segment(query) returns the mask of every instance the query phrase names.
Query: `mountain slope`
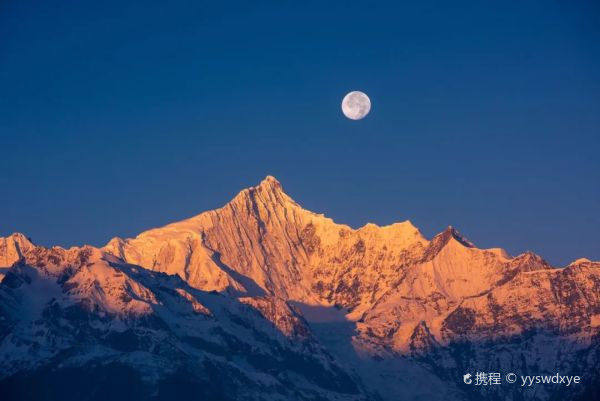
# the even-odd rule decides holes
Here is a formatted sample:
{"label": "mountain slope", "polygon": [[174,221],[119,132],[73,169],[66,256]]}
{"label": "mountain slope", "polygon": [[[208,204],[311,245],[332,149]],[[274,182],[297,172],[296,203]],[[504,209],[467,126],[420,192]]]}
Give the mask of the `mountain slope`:
{"label": "mountain slope", "polygon": [[[293,300],[317,304],[339,304],[345,307],[364,309],[393,284],[402,265],[421,256],[428,242],[410,222],[398,223],[384,228],[369,224],[357,230],[335,223],[330,219],[303,209],[282,191],[281,184],[272,177],[268,177],[259,185],[242,191],[230,202],[222,208],[204,213],[187,220],[144,232],[133,239],[112,239],[104,250],[132,263],[136,263],[149,269],[178,274],[196,288],[221,291],[226,289],[254,294],[262,292]],[[358,281],[357,273],[360,268],[361,277]]]}
{"label": "mountain slope", "polygon": [[[114,238],[102,250],[91,247],[66,249],[37,247],[20,234],[0,240],[0,259],[8,269],[0,288],[0,360],[6,367],[2,382],[6,389],[19,389],[19,381],[30,375],[45,379],[70,367],[93,369],[116,364],[138,380],[141,397],[161,397],[161,388],[178,383],[188,388],[203,388],[208,399],[241,399],[242,387],[248,399],[425,399],[509,399],[538,400],[587,398],[599,389],[593,385],[600,361],[600,264],[582,258],[563,268],[550,267],[541,257],[529,252],[512,258],[502,249],[479,249],[451,226],[429,241],[408,221],[383,227],[369,224],[356,230],[302,208],[284,192],[279,181],[269,176],[257,186],[246,189],[221,208],[126,239]],[[461,374],[478,371],[529,374],[569,373],[583,376],[587,384],[567,389],[549,386],[525,389],[506,384],[486,389],[464,385]],[[213,385],[202,380],[221,371],[222,377]],[[181,384],[179,371],[186,372],[187,384]]]}
{"label": "mountain slope", "polygon": [[[178,277],[153,272],[128,264],[95,248],[87,247],[70,249],[33,247],[10,269],[0,286],[0,393],[11,399],[47,397],[31,389],[32,384],[40,384],[52,377],[62,384],[73,371],[105,375],[113,370],[126,372],[140,388],[139,398],[173,398],[173,385],[185,385],[210,399],[229,400],[269,398],[274,399],[324,399],[356,400],[365,399],[359,386],[312,337],[303,317],[283,300],[268,296],[236,299],[217,293],[209,293],[193,289]],[[105,386],[118,385],[118,378],[108,376]],[[84,394],[86,399],[101,399],[100,395]],[[126,399],[122,394],[111,394],[119,399]]]}

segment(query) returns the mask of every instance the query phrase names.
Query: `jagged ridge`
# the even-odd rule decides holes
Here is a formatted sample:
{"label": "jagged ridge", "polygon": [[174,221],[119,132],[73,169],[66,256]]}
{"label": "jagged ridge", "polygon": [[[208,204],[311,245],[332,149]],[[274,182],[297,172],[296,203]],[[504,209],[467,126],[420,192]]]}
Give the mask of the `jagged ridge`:
{"label": "jagged ridge", "polygon": [[[479,249],[450,226],[429,241],[408,221],[380,227],[370,223],[356,230],[304,209],[285,193],[277,180],[269,176],[257,186],[243,190],[221,209],[205,212],[186,220],[144,232],[132,239],[115,238],[100,250],[91,247],[47,250],[35,246],[23,236],[17,234],[0,241],[0,261],[19,273],[20,266],[34,266],[36,270],[75,286],[66,292],[80,303],[94,305],[109,314],[133,316],[154,316],[157,293],[150,282],[169,276],[145,274],[144,284],[131,280],[131,265],[177,277],[190,288],[173,290],[188,303],[198,319],[210,318],[215,312],[193,293],[219,292],[241,304],[251,306],[291,342],[314,341],[315,334],[323,342],[334,339],[330,345],[336,356],[350,366],[375,391],[390,399],[397,399],[400,389],[392,386],[386,395],[377,384],[378,379],[370,373],[385,367],[386,373],[416,396],[427,397],[427,390],[403,379],[407,372],[417,373],[446,387],[449,399],[462,393],[456,382],[430,372],[442,372],[448,369],[469,369],[485,362],[488,354],[476,345],[481,342],[495,343],[515,356],[513,369],[530,370],[518,356],[529,351],[533,360],[539,360],[539,349],[567,350],[574,354],[594,355],[600,324],[600,264],[583,258],[561,269],[551,267],[540,257],[530,252],[512,258],[502,249]],[[101,277],[81,275],[88,268],[72,261],[84,252],[94,255],[95,260],[108,260],[112,269],[123,270],[121,279],[103,273]],[[562,352],[551,352],[544,356],[547,367],[569,364]],[[466,361],[456,357],[456,351],[468,343],[472,356]],[[15,274],[6,277],[0,289],[22,284]],[[321,331],[324,324],[351,327],[350,331]],[[524,337],[531,351],[513,345],[514,339]],[[398,354],[415,360],[408,367],[398,362]],[[19,306],[20,299],[4,298],[5,305]],[[384,364],[370,364],[373,356],[389,361]],[[579,369],[593,371],[594,361]],[[110,294],[114,285],[125,290]],[[534,397],[550,396],[546,389]],[[311,318],[307,324],[302,314]]]}

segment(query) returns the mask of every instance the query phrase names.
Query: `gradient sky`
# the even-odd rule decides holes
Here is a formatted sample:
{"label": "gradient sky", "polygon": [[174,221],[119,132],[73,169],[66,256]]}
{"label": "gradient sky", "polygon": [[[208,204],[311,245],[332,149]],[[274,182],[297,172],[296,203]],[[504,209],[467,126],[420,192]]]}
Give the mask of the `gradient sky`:
{"label": "gradient sky", "polygon": [[[532,249],[557,266],[582,256],[600,261],[600,4],[596,1],[470,1],[438,2],[316,2],[92,1],[59,2],[10,0],[0,3],[0,236],[22,231],[40,245],[103,245],[113,236],[128,236],[223,205],[241,189],[256,184],[269,173],[280,179],[286,191],[303,206],[355,227],[371,222],[385,224],[410,219],[428,238],[452,224],[480,247],[503,247],[513,254]],[[341,115],[340,102],[346,91],[362,90],[370,96],[374,107],[366,119],[352,122]]]}

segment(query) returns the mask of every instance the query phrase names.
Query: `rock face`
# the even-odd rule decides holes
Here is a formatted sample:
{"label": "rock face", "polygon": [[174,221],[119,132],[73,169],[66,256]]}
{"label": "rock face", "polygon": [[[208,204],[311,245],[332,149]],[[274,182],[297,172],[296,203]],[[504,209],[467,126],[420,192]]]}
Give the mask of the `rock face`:
{"label": "rock face", "polygon": [[[479,249],[451,227],[428,241],[409,221],[382,227],[370,224],[356,230],[304,209],[283,192],[280,182],[269,176],[257,186],[242,191],[224,207],[126,239],[114,238],[103,248],[37,248],[20,233],[0,240],[0,264],[7,267],[0,289],[0,392],[21,400],[29,380],[60,383],[76,372],[92,371],[108,383],[118,382],[111,372],[122,372],[136,384],[127,388],[136,398],[157,399],[172,397],[176,388],[183,388],[209,399],[310,399],[353,400],[484,399],[513,400],[588,399],[597,395],[600,328],[600,264],[582,258],[563,268],[552,267],[533,252],[511,257],[501,249]],[[583,376],[581,385],[570,387],[543,385],[522,389],[519,384],[478,387],[463,384],[463,374],[470,372],[513,372],[519,375],[566,374]],[[107,395],[101,392],[89,394],[84,386],[79,391],[90,399]],[[51,396],[30,393],[32,400]]]}
{"label": "rock face", "polygon": [[[186,395],[209,400],[231,400],[286,399],[315,400],[320,399],[367,400],[365,391],[314,339],[303,317],[283,300],[270,296],[240,299],[213,292],[201,291],[191,287],[178,276],[154,272],[132,265],[92,247],[68,249],[34,247],[10,268],[0,287],[0,393],[4,399],[173,399]],[[81,376],[83,383],[73,379]]]}
{"label": "rock face", "polygon": [[16,233],[8,237],[4,238],[0,238],[0,282],[8,270],[8,268],[16,262],[24,256],[22,255],[34,247],[30,240],[20,233]]}
{"label": "rock face", "polygon": [[229,203],[220,209],[203,213],[190,219],[145,232],[132,239],[113,238],[103,250],[131,263],[138,264],[149,269],[178,275],[198,289],[224,291],[254,295],[266,293],[286,299],[314,304],[340,305],[352,309],[356,317],[399,280],[403,267],[423,257],[429,243],[409,221],[380,228],[371,224],[357,230],[335,223],[330,219],[303,209],[282,191],[281,184],[272,177],[267,177],[260,185],[242,191]]}

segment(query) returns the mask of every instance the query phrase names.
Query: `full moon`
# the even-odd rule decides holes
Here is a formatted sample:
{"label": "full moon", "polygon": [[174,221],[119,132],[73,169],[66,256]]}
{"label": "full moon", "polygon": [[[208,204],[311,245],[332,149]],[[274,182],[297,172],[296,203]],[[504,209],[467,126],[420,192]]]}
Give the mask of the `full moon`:
{"label": "full moon", "polygon": [[371,107],[371,103],[369,97],[364,93],[360,91],[352,91],[347,94],[343,99],[342,104],[342,110],[345,116],[353,120],[359,120],[365,117],[369,112]]}

